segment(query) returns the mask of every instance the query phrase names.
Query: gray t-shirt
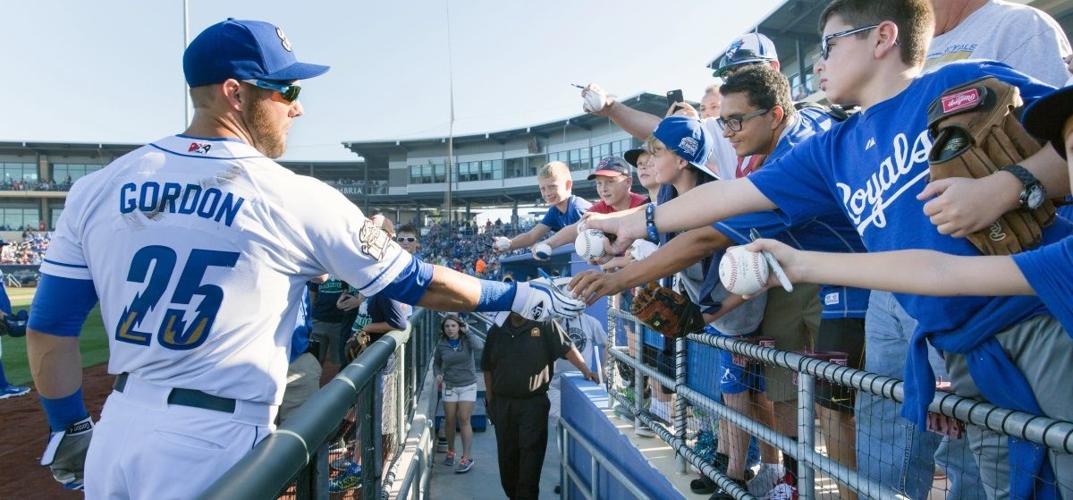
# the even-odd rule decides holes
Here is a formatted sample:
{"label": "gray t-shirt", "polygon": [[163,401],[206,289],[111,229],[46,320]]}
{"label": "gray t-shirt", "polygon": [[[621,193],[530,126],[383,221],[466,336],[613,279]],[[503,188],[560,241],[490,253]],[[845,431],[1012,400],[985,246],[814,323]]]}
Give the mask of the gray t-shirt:
{"label": "gray t-shirt", "polygon": [[[578,318],[556,319],[557,323],[563,328],[574,347],[578,350],[586,364],[592,371],[598,371],[595,361],[597,345],[602,349],[606,344],[606,331],[603,325],[599,320],[588,314],[584,314]],[[557,359],[554,366],[554,377],[558,377],[560,373],[579,370],[566,359]]]}
{"label": "gray t-shirt", "polygon": [[927,54],[926,70],[931,71],[951,62],[966,59],[987,59],[1002,62],[1021,72],[1056,87],[1063,86],[1070,76],[1063,58],[1071,54],[1070,44],[1059,24],[1047,14],[1035,8],[999,0],[992,0],[971,14],[952,30],[933,39]]}
{"label": "gray t-shirt", "polygon": [[447,387],[461,387],[476,384],[475,354],[484,348],[484,342],[474,334],[467,332],[457,348],[453,348],[445,337],[441,337],[435,348],[433,367],[435,375],[443,375],[444,383]]}

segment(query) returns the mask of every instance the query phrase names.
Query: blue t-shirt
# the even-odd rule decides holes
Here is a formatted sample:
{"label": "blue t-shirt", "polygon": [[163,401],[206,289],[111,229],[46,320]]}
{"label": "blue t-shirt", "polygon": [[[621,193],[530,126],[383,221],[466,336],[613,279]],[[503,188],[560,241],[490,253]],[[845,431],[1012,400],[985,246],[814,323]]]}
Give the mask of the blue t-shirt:
{"label": "blue t-shirt", "polygon": [[[745,244],[751,241],[749,235],[750,229],[756,229],[763,237],[776,239],[801,250],[844,253],[864,252],[865,248],[860,237],[842,214],[830,213],[791,224],[771,210],[736,217],[715,223],[713,227],[738,244]],[[829,130],[835,123],[828,114],[818,109],[806,108],[799,111],[796,119],[785,128],[779,141],[764,163],[769,164],[788,153],[795,147],[815,135]],[[865,318],[870,290],[841,286],[821,285],[820,300],[823,305],[822,319],[850,318]]]}
{"label": "blue t-shirt", "polygon": [[567,201],[567,205],[565,211],[561,211],[554,205],[549,208],[541,222],[544,225],[548,227],[553,231],[558,231],[565,227],[578,222],[591,206],[591,203],[582,198],[572,195]]}
{"label": "blue t-shirt", "polygon": [[[932,144],[927,128],[927,106],[951,87],[992,75],[1019,88],[1026,103],[1031,103],[1053,88],[996,62],[967,61],[953,63],[915,79],[904,91],[834,126],[828,133],[817,135],[749,177],[755,186],[778,207],[785,218],[792,223],[834,213],[844,214],[855,226],[869,252],[921,248],[959,255],[980,255],[968,241],[940,234],[923,212],[923,202],[915,198],[929,180],[928,157]],[[931,297],[897,294],[898,300],[920,324],[912,339],[906,366],[906,398],[902,414],[919,425],[925,424],[926,409],[934,394],[934,375],[927,361],[926,338],[943,351],[966,353],[970,371],[984,396],[996,405],[1037,414],[1041,412],[1023,375],[1018,371],[995,340],[993,335],[1022,321],[1048,312],[1038,297]],[[1044,231],[1044,243],[1054,242],[1071,233],[1070,225],[1063,218]]]}
{"label": "blue t-shirt", "polygon": [[1012,256],[1014,260],[1032,288],[1047,307],[1061,323],[1067,332],[1073,332],[1073,260],[1073,238],[1067,237],[1058,242],[1030,251]]}

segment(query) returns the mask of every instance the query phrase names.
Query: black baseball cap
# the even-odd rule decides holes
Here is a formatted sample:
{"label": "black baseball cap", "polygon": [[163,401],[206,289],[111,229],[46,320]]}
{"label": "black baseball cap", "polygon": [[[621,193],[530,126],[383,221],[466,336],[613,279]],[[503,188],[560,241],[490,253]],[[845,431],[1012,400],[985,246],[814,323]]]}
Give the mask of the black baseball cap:
{"label": "black baseball cap", "polygon": [[623,154],[623,158],[632,166],[637,167],[637,163],[640,155],[647,152],[644,148],[635,148],[627,151]]}
{"label": "black baseball cap", "polygon": [[1073,113],[1073,86],[1067,86],[1056,90],[1033,102],[1025,108],[1022,118],[1022,122],[1028,132],[1039,139],[1050,143],[1062,158],[1066,158],[1066,152],[1065,139],[1062,133],[1067,120]]}
{"label": "black baseball cap", "polygon": [[594,172],[588,176],[587,180],[591,180],[598,176],[614,176],[618,175],[630,177],[630,166],[624,158],[617,156],[609,156],[600,160]]}

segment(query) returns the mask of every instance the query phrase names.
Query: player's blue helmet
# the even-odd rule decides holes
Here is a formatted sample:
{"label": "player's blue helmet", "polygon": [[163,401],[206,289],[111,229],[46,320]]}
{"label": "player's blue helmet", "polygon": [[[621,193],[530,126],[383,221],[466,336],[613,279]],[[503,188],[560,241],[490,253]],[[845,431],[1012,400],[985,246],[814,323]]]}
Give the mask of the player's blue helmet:
{"label": "player's blue helmet", "polygon": [[291,81],[313,78],[328,71],[329,66],[299,62],[294,54],[291,42],[281,28],[266,22],[230,18],[207,28],[194,39],[184,52],[183,65],[186,80],[190,87],[220,83],[230,78],[245,80]]}

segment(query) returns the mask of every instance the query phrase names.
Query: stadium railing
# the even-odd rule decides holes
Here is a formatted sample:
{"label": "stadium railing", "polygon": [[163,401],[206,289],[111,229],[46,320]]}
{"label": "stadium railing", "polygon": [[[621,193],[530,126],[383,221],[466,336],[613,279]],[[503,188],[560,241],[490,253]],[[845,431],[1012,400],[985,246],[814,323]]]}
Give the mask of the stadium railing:
{"label": "stadium railing", "polygon": [[[329,451],[334,438],[342,432],[349,443],[344,454],[355,448],[361,467],[361,487],[342,492],[343,497],[380,498],[384,491],[390,490],[393,498],[409,498],[415,487],[427,486],[431,449],[428,429],[414,429],[415,424],[431,427],[431,416],[422,414],[416,403],[428,379],[436,330],[435,319],[430,311],[419,309],[411,316],[408,330],[390,332],[371,344],[351,363],[296,410],[248,454],[209,487],[201,497],[206,499],[329,498],[329,463],[343,454]],[[356,419],[350,430],[340,431],[341,425],[347,427],[348,415]]]}
{"label": "stadium railing", "polygon": [[[633,326],[633,333],[642,332],[642,324],[630,314],[612,305],[608,310],[608,342],[610,359],[618,361],[606,363],[604,377],[609,395],[620,411],[633,417],[636,426],[647,427],[674,449],[680,460],[681,472],[686,472],[686,461],[737,499],[755,498],[734,483],[697,452],[695,438],[687,432],[687,406],[717,415],[798,460],[797,483],[799,498],[805,500],[816,498],[816,473],[821,473],[851,489],[863,498],[897,499],[908,498],[904,493],[878,484],[816,451],[815,415],[816,381],[847,387],[900,403],[904,400],[903,381],[792,352],[783,351],[728,337],[694,334],[675,341],[675,377],[666,376],[642,358],[641,339],[636,339],[636,347],[615,346],[616,330],[620,319]],[[780,367],[796,372],[798,439],[791,438],[712,399],[687,384],[687,344],[693,342],[732,352],[771,367]],[[1001,408],[991,404],[938,390],[928,411],[955,419],[966,425],[985,428],[1002,435],[1021,438],[1061,454],[1073,454],[1073,423]],[[642,397],[630,397],[615,372],[619,363],[676,392],[677,400],[671,409],[669,429],[651,410],[643,408]],[[632,395],[644,394],[643,376],[632,376]]]}

